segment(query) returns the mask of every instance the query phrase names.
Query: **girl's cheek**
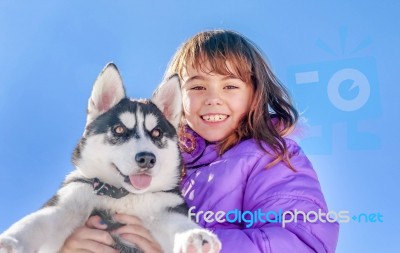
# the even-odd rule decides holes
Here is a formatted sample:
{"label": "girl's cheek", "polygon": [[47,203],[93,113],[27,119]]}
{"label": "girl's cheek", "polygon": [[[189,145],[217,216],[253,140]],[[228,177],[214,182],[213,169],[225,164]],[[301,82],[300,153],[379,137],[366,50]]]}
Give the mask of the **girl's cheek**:
{"label": "girl's cheek", "polygon": [[189,110],[190,108],[190,101],[189,97],[188,97],[184,95],[183,96],[182,101],[183,109],[186,115],[190,110]]}

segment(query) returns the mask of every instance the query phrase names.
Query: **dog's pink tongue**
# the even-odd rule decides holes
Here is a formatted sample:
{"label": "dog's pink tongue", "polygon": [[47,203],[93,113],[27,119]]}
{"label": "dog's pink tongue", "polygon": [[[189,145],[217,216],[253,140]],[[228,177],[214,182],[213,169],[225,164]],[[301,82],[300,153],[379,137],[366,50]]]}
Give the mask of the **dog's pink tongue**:
{"label": "dog's pink tongue", "polygon": [[152,177],[146,174],[136,174],[129,176],[131,184],[137,189],[141,190],[146,188],[150,185],[152,178]]}

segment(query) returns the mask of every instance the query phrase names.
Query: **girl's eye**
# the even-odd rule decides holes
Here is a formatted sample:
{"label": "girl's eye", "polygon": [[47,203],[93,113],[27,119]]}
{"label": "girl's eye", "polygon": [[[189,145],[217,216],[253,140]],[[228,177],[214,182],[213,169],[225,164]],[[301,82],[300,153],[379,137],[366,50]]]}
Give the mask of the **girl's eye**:
{"label": "girl's eye", "polygon": [[190,89],[194,90],[202,90],[206,89],[202,86],[195,86]]}
{"label": "girl's eye", "polygon": [[227,89],[236,89],[239,87],[232,85],[228,85],[224,87]]}
{"label": "girl's eye", "polygon": [[126,128],[124,126],[118,125],[116,126],[114,126],[114,128],[112,130],[114,134],[118,135],[122,135],[126,133]]}
{"label": "girl's eye", "polygon": [[154,138],[158,138],[158,139],[162,137],[162,133],[160,129],[156,128],[154,129],[150,132],[150,135]]}

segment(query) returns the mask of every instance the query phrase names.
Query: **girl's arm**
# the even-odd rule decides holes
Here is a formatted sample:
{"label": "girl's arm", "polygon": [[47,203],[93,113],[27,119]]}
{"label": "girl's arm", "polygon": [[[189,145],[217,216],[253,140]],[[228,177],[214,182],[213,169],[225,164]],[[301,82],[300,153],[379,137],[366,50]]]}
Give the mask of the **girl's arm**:
{"label": "girl's arm", "polygon": [[[292,211],[314,212],[327,213],[327,208],[317,176],[309,161],[297,144],[290,144],[291,162],[298,172],[293,172],[282,162],[268,169],[264,168],[271,160],[266,156],[261,157],[249,174],[244,191],[242,211],[251,211],[254,215],[261,212],[261,219],[253,217],[254,224],[247,229],[244,222],[238,229],[226,229],[217,225],[211,230],[217,234],[223,245],[222,252],[249,252],[253,253],[264,252],[272,253],[289,252],[306,252],[331,253],[335,252],[338,235],[339,226],[337,222],[331,223],[322,218],[313,222],[303,222],[303,216],[298,212],[298,222],[290,222],[290,214],[286,215],[287,221],[284,228],[282,223],[273,219],[279,219],[279,212]],[[309,215],[312,221],[318,216]],[[264,216],[269,212],[269,221]]]}

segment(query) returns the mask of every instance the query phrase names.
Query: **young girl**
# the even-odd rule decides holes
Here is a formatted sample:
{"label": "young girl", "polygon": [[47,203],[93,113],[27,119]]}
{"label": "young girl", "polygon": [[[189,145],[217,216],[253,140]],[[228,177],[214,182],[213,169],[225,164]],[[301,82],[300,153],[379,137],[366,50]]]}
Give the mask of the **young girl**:
{"label": "young girl", "polygon": [[[182,193],[190,209],[190,215],[202,226],[216,233],[222,242],[222,252],[335,252],[338,235],[338,224],[330,222],[323,214],[328,212],[326,204],[315,172],[306,156],[295,142],[285,137],[293,130],[298,116],[286,90],[271,71],[262,54],[252,42],[236,32],[220,30],[199,33],[191,38],[177,51],[166,72],[166,77],[177,72],[182,81],[184,114],[179,132],[185,171],[181,184]],[[66,242],[63,252],[72,252],[90,242],[89,252],[97,252],[94,247],[103,247],[106,252],[113,252],[108,246],[112,241],[107,233],[93,228],[102,228],[97,216],[88,220],[88,227],[79,228]],[[120,220],[128,225],[117,231],[127,239],[138,244],[147,252],[159,252],[159,246],[135,217],[119,215]]]}

